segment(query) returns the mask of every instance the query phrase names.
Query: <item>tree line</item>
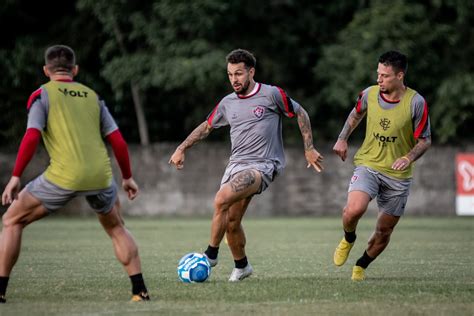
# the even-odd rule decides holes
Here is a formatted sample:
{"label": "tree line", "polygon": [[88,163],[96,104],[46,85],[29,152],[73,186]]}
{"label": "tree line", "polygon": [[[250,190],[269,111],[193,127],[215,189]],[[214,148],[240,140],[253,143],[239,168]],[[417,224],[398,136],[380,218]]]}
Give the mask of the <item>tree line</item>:
{"label": "tree line", "polygon": [[[104,98],[128,141],[145,145],[153,142],[180,141],[198,124],[203,121],[219,100],[231,91],[226,74],[225,55],[234,48],[246,48],[257,56],[256,80],[279,86],[308,110],[317,141],[333,141],[337,136],[360,91],[376,81],[377,57],[385,51],[394,49],[405,53],[409,59],[407,84],[425,97],[429,105],[434,143],[458,143],[471,140],[474,121],[474,64],[471,59],[474,54],[474,2],[461,0],[325,1],[301,0],[270,0],[258,2],[247,0],[155,0],[151,1],[103,0],[80,0],[57,3],[5,0],[0,6],[0,30],[3,39],[0,48],[0,112],[0,142],[1,146],[17,146],[24,132],[26,120],[26,102],[31,92],[47,80],[42,73],[44,48],[54,44],[67,44],[76,50],[80,72],[77,80],[92,87]],[[295,125],[284,122],[292,132],[284,133],[288,143],[300,141]],[[210,139],[222,141],[227,135],[217,131]]]}

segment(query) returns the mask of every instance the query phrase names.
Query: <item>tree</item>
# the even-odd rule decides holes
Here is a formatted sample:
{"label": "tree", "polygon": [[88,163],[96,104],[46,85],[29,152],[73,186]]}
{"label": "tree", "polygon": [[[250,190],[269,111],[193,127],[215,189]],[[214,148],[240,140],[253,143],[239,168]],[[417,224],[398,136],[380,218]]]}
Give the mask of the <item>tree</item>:
{"label": "tree", "polygon": [[[329,105],[327,113],[328,117],[336,117],[343,112],[347,115],[349,107],[353,106],[353,101],[360,90],[375,82],[376,61],[379,55],[385,51],[394,49],[407,53],[409,60],[409,69],[407,75],[407,84],[421,92],[426,98],[433,113],[433,122],[437,125],[441,125],[442,129],[434,128],[433,131],[440,141],[445,142],[455,136],[463,123],[472,122],[474,115],[464,113],[465,110],[472,109],[474,96],[472,88],[467,88],[461,93],[452,92],[466,87],[472,76],[472,65],[470,61],[473,51],[473,44],[468,39],[474,35],[467,19],[472,18],[472,4],[459,1],[435,1],[424,3],[398,0],[387,5],[384,1],[373,1],[368,8],[358,11],[351,22],[339,35],[337,41],[323,49],[323,57],[314,69],[314,73],[322,79],[324,87],[319,97],[321,101]],[[449,99],[451,115],[439,115],[444,112]]]}
{"label": "tree", "polygon": [[[159,104],[159,109],[150,105],[145,107],[140,100],[146,100],[149,94],[154,100],[166,99],[169,94],[181,94],[185,89],[189,100],[200,94],[212,92],[218,79],[223,77],[214,70],[221,67],[225,54],[209,40],[212,36],[213,23],[226,6],[219,1],[211,0],[197,2],[179,1],[154,1],[144,6],[124,1],[115,2],[80,0],[77,6],[82,10],[92,10],[104,27],[104,31],[109,37],[102,47],[102,57],[106,65],[102,71],[103,75],[117,92],[118,98],[122,97],[121,87],[130,85],[137,115],[141,142],[144,145],[148,144],[148,137],[146,116],[157,117],[167,112],[171,113],[175,112],[177,104],[172,101]],[[173,126],[174,119],[169,123]],[[174,99],[179,101],[179,95]]]}

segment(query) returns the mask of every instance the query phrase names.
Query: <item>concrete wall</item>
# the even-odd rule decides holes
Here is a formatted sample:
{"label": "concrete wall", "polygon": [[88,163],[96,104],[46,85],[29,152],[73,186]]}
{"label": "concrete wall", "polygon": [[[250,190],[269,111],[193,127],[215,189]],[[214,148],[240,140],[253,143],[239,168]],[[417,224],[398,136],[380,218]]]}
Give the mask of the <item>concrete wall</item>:
{"label": "concrete wall", "polygon": [[[167,163],[177,144],[161,143],[144,148],[137,146],[130,146],[133,174],[141,189],[140,197],[130,203],[122,192],[120,195],[124,214],[133,215],[204,215],[208,216],[212,215],[214,193],[219,189],[220,180],[226,165],[230,150],[230,144],[203,142],[187,151],[184,170],[177,171]],[[307,169],[302,149],[298,147],[286,147],[287,165],[285,171],[263,194],[255,196],[246,213],[251,216],[292,215],[339,215],[347,197],[347,188],[353,169],[351,160],[343,162],[331,152],[332,143],[317,148],[325,157],[325,170],[320,174],[311,169]],[[455,153],[460,152],[474,152],[474,145],[461,147],[433,147],[416,164],[414,179],[408,204],[405,214],[428,215],[455,215],[455,175],[454,171]],[[22,179],[24,184],[42,171],[48,163],[47,156],[42,149],[29,165]],[[2,190],[9,178],[16,154],[12,153],[0,153],[0,183]],[[88,214],[92,212],[82,198],[71,201],[61,212],[70,213]],[[368,212],[376,215],[376,202],[372,202]],[[114,172],[116,176],[120,174],[114,161]],[[350,147],[350,156],[354,154],[357,148]]]}

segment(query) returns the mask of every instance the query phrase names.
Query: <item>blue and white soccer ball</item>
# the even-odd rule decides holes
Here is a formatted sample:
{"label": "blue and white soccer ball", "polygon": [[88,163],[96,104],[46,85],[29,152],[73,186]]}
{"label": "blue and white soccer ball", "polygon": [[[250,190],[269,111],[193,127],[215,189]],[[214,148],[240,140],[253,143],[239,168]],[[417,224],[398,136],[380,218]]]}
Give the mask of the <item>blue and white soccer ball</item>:
{"label": "blue and white soccer ball", "polygon": [[186,283],[190,283],[203,282],[207,280],[210,275],[211,271],[210,264],[208,260],[203,254],[197,253],[188,253],[182,257],[179,261],[177,269],[178,276],[181,281]]}

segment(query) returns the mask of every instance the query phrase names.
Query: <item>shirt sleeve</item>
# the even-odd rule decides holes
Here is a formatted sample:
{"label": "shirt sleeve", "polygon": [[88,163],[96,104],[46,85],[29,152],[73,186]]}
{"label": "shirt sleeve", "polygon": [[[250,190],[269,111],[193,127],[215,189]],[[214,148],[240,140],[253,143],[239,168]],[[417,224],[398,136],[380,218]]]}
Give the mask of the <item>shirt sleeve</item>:
{"label": "shirt sleeve", "polygon": [[218,128],[229,125],[229,123],[226,117],[225,113],[224,100],[220,101],[222,102],[219,102],[207,117],[207,121],[209,125],[213,128]]}
{"label": "shirt sleeve", "polygon": [[273,101],[279,109],[285,116],[290,118],[294,117],[300,106],[297,102],[291,99],[284,90],[279,87],[274,87],[274,89],[272,89],[272,97]]}
{"label": "shirt sleeve", "polygon": [[100,109],[101,134],[104,138],[113,132],[118,129],[118,127],[115,121],[109,111],[104,101],[99,99]]}
{"label": "shirt sleeve", "polygon": [[426,138],[431,136],[430,125],[430,119],[428,113],[428,106],[426,101],[421,95],[417,94],[412,98],[411,107],[412,116],[414,135],[415,139],[422,138]]}
{"label": "shirt sleeve", "polygon": [[30,97],[27,104],[28,114],[27,129],[32,128],[42,131],[46,128],[47,119],[49,110],[48,96],[46,90],[40,88],[34,92]]}
{"label": "shirt sleeve", "polygon": [[370,89],[370,87],[360,92],[357,98],[355,108],[358,114],[366,111],[367,110],[368,102],[368,93]]}

